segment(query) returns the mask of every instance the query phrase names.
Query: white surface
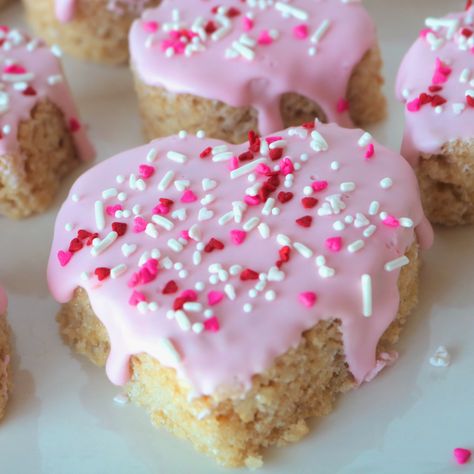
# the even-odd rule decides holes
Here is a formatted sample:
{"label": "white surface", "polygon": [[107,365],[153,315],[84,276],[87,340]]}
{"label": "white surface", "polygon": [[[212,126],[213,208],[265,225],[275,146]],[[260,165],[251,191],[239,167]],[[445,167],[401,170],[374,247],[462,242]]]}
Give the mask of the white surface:
{"label": "white surface", "polygon": [[[400,348],[401,357],[398,363],[373,382],[341,398],[334,414],[315,423],[311,434],[298,445],[269,452],[262,473],[367,474],[426,474],[472,472],[473,465],[457,467],[452,460],[452,449],[458,446],[474,448],[473,306],[474,248],[471,244],[474,229],[438,230],[435,247],[426,255],[422,279],[421,304],[406,329]],[[55,206],[48,214],[18,223],[0,219],[0,278],[10,296],[10,321],[15,334],[15,388],[6,418],[0,427],[0,472],[20,474],[39,473],[96,473],[171,474],[178,473],[209,474],[227,471],[215,467],[212,461],[194,452],[190,445],[152,427],[145,412],[131,405],[118,406],[112,400],[121,390],[111,385],[103,372],[70,352],[60,341],[54,319],[58,307],[49,296],[45,279],[45,270],[55,215],[72,182],[72,178],[65,183]],[[102,159],[141,142],[135,101],[128,70],[103,68],[66,59],[66,68],[85,120],[90,124],[92,137]],[[381,142],[398,149],[401,135],[401,108],[392,101],[394,77],[403,52],[415,37],[425,16],[463,7],[463,0],[367,0],[366,4],[378,22],[386,67],[387,93],[391,100],[389,121],[372,131]],[[431,367],[429,359],[439,345],[446,345],[452,354],[452,364],[448,369]],[[22,26],[21,6],[14,6],[0,13],[0,23]]]}

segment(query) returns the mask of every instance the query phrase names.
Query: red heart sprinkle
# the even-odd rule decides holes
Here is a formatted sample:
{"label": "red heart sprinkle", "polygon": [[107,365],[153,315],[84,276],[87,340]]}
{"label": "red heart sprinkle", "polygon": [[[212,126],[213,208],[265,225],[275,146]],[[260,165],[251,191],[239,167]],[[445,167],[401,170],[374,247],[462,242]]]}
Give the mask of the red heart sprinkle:
{"label": "red heart sprinkle", "polygon": [[178,291],[178,287],[175,281],[173,280],[169,280],[171,281],[168,281],[162,291],[163,294],[173,294],[177,292]]}
{"label": "red heart sprinkle", "polygon": [[309,228],[311,225],[313,220],[312,216],[307,215],[297,219],[296,220],[295,222],[302,227],[307,228]]}
{"label": "red heart sprinkle", "polygon": [[214,238],[211,238],[204,248],[204,250],[206,253],[210,253],[215,250],[221,250],[224,248],[224,244],[220,241]]}
{"label": "red heart sprinkle", "polygon": [[306,209],[310,209],[315,207],[318,203],[319,202],[318,199],[311,197],[304,197],[306,198],[302,198],[301,202],[304,208]]}
{"label": "red heart sprinkle", "polygon": [[76,238],[74,239],[72,239],[69,246],[69,252],[74,253],[82,249],[84,245],[82,241],[80,239]]}
{"label": "red heart sprinkle", "polygon": [[124,235],[126,233],[128,226],[126,223],[117,222],[113,222],[112,225],[112,230],[116,232],[117,233],[119,237]]}
{"label": "red heart sprinkle", "polygon": [[279,202],[283,204],[291,200],[294,196],[295,195],[291,192],[288,192],[280,191],[277,197]]}
{"label": "red heart sprinkle", "polygon": [[258,272],[255,271],[250,269],[245,269],[241,272],[240,277],[241,281],[256,280],[260,277],[259,276]]}
{"label": "red heart sprinkle", "polygon": [[96,276],[97,276],[99,281],[102,281],[106,279],[110,276],[110,269],[105,267],[98,267],[100,268],[96,268],[94,272]]}

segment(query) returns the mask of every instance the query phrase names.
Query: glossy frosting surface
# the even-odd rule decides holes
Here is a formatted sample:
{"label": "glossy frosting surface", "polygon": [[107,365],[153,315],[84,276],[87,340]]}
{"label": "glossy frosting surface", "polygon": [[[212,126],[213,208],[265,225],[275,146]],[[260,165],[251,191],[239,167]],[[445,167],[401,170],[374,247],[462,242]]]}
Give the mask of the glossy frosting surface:
{"label": "glossy frosting surface", "polygon": [[474,6],[461,13],[454,13],[442,18],[428,18],[424,29],[403,60],[397,79],[397,97],[405,103],[405,113],[406,125],[402,153],[411,163],[416,164],[420,152],[432,154],[440,152],[444,144],[456,139],[466,140],[474,137]]}
{"label": "glossy frosting surface", "polygon": [[186,8],[180,0],[164,0],[159,7],[145,11],[141,19],[134,22],[130,35],[130,45],[132,64],[142,81],[149,85],[160,86],[175,93],[187,93],[210,99],[215,99],[235,107],[255,107],[259,114],[259,130],[265,135],[283,128],[279,107],[281,95],[290,92],[298,93],[321,105],[329,121],[345,126],[351,126],[346,95],[350,78],[355,67],[367,52],[376,45],[375,29],[372,21],[360,2],[343,2],[339,0],[295,0],[291,3],[249,0],[245,1],[229,0],[218,2],[197,1],[186,3]]}
{"label": "glossy frosting surface", "polygon": [[17,30],[11,29],[5,26],[0,26],[0,156],[7,154],[16,154],[19,150],[17,136],[18,128],[21,122],[29,119],[32,110],[38,102],[48,99],[52,102],[62,111],[72,133],[79,156],[84,160],[94,157],[94,150],[87,138],[85,129],[80,122],[77,109],[75,105],[60,63],[56,55],[44,44],[39,40],[33,39]]}
{"label": "glossy frosting surface", "polygon": [[85,288],[95,312],[107,329],[112,344],[106,371],[113,382],[121,385],[129,379],[128,364],[130,355],[145,352],[172,368],[200,394],[211,394],[220,388],[249,389],[252,376],[270,367],[276,357],[299,344],[302,333],[323,319],[340,319],[347,361],[353,374],[360,383],[376,369],[376,344],[397,313],[399,300],[397,284],[400,266],[408,263],[402,257],[415,238],[415,228],[421,245],[429,245],[432,235],[421,208],[416,178],[407,161],[380,146],[360,130],[347,130],[317,123],[314,131],[309,124],[261,140],[253,136],[248,143],[236,146],[183,134],[160,140],[123,153],[98,165],[79,178],[58,215],[48,271],[49,288],[61,304],[70,301],[76,288]]}

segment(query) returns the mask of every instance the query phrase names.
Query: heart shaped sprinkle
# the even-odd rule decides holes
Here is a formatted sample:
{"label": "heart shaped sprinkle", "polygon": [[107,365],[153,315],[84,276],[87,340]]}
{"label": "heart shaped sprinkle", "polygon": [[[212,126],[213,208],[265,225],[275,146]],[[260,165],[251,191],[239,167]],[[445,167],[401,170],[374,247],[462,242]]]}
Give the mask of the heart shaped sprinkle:
{"label": "heart shaped sprinkle", "polygon": [[317,298],[316,294],[313,292],[303,292],[299,294],[299,299],[302,304],[306,307],[309,308],[313,307],[316,302]]}
{"label": "heart shaped sprinkle", "polygon": [[65,251],[60,250],[57,255],[57,257],[61,266],[64,267],[69,263],[71,259],[73,254],[69,251],[65,252]]}
{"label": "heart shaped sprinkle", "polygon": [[247,235],[247,232],[246,232],[242,230],[231,230],[230,233],[231,238],[232,242],[236,245],[240,245],[244,242]]}
{"label": "heart shaped sprinkle", "polygon": [[455,448],[453,452],[453,454],[457,463],[461,465],[466,464],[470,459],[472,454],[471,450],[463,448]]}

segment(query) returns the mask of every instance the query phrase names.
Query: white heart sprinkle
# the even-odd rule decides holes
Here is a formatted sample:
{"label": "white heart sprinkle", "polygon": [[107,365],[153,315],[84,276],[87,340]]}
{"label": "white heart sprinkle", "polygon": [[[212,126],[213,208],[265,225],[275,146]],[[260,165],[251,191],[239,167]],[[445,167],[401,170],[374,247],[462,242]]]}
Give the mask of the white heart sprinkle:
{"label": "white heart sprinkle", "polygon": [[180,221],[184,221],[185,220],[187,216],[187,212],[186,209],[182,208],[180,209],[176,209],[176,210],[172,212],[172,217]]}
{"label": "white heart sprinkle", "polygon": [[333,214],[332,209],[329,203],[325,202],[327,203],[323,203],[321,207],[318,210],[318,215],[321,216],[326,216],[331,215]]}
{"label": "white heart sprinkle", "polygon": [[357,213],[356,216],[356,218],[354,224],[355,227],[358,228],[364,227],[370,224],[369,220],[366,217],[366,216],[361,213]]}
{"label": "white heart sprinkle", "polygon": [[178,191],[183,191],[189,187],[190,183],[190,181],[188,180],[176,180],[174,183],[175,186]]}
{"label": "white heart sprinkle", "polygon": [[285,276],[284,272],[280,270],[276,267],[271,267],[268,273],[268,281],[282,281],[285,277]]}
{"label": "white heart sprinkle", "polygon": [[206,178],[202,180],[202,187],[205,192],[206,190],[206,192],[216,188],[217,184],[217,182],[216,181],[211,179]]}
{"label": "white heart sprinkle", "polygon": [[430,364],[435,367],[447,367],[450,365],[450,361],[451,361],[449,352],[447,351],[446,347],[442,346],[440,346],[435,352],[433,356],[430,359]]}
{"label": "white heart sprinkle", "polygon": [[123,244],[121,248],[122,252],[125,257],[128,257],[134,253],[137,249],[137,245],[135,244]]}
{"label": "white heart sprinkle", "polygon": [[213,218],[214,214],[214,212],[210,210],[205,207],[204,207],[200,209],[198,216],[198,220],[201,221],[205,221]]}

